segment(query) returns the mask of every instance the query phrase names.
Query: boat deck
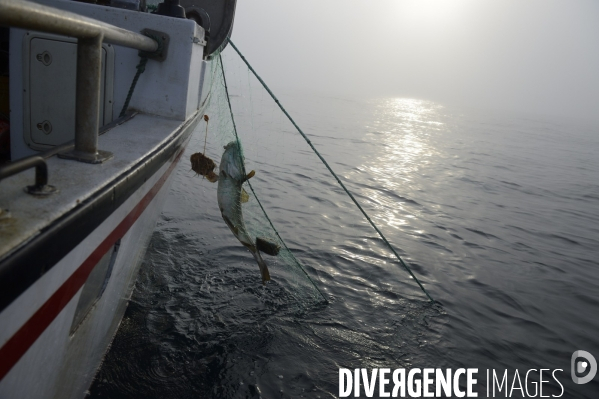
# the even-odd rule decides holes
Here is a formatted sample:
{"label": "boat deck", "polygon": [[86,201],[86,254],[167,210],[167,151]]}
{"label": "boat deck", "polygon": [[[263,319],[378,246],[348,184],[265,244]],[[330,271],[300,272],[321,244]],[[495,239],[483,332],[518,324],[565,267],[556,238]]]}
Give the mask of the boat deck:
{"label": "boat deck", "polygon": [[186,122],[142,114],[138,114],[131,119],[107,132],[99,138],[99,148],[113,153],[114,157],[105,163],[96,165],[62,159],[55,156],[47,160],[49,175],[49,184],[57,188],[58,192],[45,196],[34,196],[25,192],[24,187],[34,184],[35,168],[0,181],[0,207],[9,213],[9,217],[0,218],[0,259],[34,237],[54,222],[85,202],[141,162],[146,162],[174,136],[164,133],[178,131]]}

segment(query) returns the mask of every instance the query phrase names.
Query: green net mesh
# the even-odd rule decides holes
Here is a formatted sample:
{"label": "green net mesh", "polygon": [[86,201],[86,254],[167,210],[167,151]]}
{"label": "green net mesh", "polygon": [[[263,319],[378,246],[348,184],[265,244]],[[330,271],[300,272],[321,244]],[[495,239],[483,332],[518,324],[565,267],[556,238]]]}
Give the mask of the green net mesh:
{"label": "green net mesh", "polygon": [[[213,57],[206,72],[210,92],[205,109],[205,114],[209,116],[207,131],[208,146],[205,155],[215,161],[217,171],[225,145],[236,140],[242,150],[246,173],[255,170],[256,176],[242,185],[249,198],[247,202],[239,203],[247,231],[251,239],[263,238],[280,247],[279,253],[275,256],[261,255],[269,267],[272,283],[281,286],[303,306],[327,301],[299,261],[289,249],[273,224],[260,200],[261,195],[277,195],[272,191],[273,181],[269,182],[269,171],[277,162],[271,162],[276,153],[276,146],[282,132],[277,132],[279,113],[273,113],[269,115],[256,115],[254,108],[254,101],[264,102],[266,99],[261,91],[256,89],[256,82],[252,82],[248,69],[236,62],[235,57],[230,55],[220,54]],[[275,140],[271,140],[277,133],[279,137]],[[256,275],[260,274],[256,264]],[[196,150],[202,153],[203,147]],[[258,93],[257,97],[252,95]]]}

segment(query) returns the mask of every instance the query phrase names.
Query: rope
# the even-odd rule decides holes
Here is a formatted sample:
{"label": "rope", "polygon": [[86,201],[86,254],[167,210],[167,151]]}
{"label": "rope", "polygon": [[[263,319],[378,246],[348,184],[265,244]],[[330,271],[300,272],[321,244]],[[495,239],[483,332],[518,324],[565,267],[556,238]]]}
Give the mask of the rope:
{"label": "rope", "polygon": [[[236,141],[240,143],[236,127],[232,108],[229,96],[221,54],[219,52],[219,61],[221,68],[226,96],[228,104],[230,111],[232,123]],[[273,230],[286,250],[290,253],[291,252],[273,224],[271,220],[266,212],[254,190],[249,180],[246,180],[247,183],[259,206],[270,225]],[[322,297],[327,304],[328,302],[326,296],[322,293],[318,287],[304,269],[300,265],[300,268],[306,276],[310,282],[315,287]],[[245,174],[245,169],[242,173]]]}
{"label": "rope", "polygon": [[208,115],[205,114],[204,117],[205,122],[206,120],[206,124],[205,141],[202,155],[205,155],[207,141],[208,125],[209,118]]}
{"label": "rope", "polygon": [[137,68],[137,72],[133,80],[124,104],[120,113],[119,117],[123,117],[127,109],[135,88],[138,80],[140,76],[145,70],[146,65],[148,60],[147,56],[145,57],[142,56],[139,63],[136,67]]}
{"label": "rope", "polygon": [[407,272],[409,273],[433,304],[435,302],[412,271],[406,264],[392,246],[355,198],[342,182],[319,152],[317,150],[309,139],[299,127],[281,104],[276,97],[265,83],[255,71],[246,59],[236,47],[230,39],[229,43],[241,58],[254,75],[260,82],[286,116],[305,140],[314,152],[320,159],[332,175],[337,181],[341,187],[351,199],[361,212],[370,224],[393,253]]}
{"label": "rope", "polygon": [[146,65],[150,56],[162,53],[163,43],[160,37],[150,34],[145,35],[149,37],[157,42],[158,44],[156,51],[152,52],[148,52],[140,51],[139,53],[140,57],[140,61],[136,67],[137,71],[135,75],[129,90],[124,104],[120,113],[119,117],[123,117],[125,114],[132,96],[138,80],[140,76],[145,70]]}

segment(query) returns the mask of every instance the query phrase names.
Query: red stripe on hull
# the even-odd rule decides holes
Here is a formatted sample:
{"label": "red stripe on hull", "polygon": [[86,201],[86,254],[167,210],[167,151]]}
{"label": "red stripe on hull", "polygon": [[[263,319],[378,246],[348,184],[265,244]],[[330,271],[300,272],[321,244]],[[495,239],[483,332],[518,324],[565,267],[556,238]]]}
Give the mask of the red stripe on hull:
{"label": "red stripe on hull", "polygon": [[88,257],[78,268],[61,286],[36,312],[5,344],[0,350],[0,381],[6,375],[71,300],[83,285],[94,267],[108,250],[115,244],[117,240],[122,238],[140,216],[160,190],[176,166],[183,153],[182,149],[167,170],[151,189],[123,220],[119,224]]}

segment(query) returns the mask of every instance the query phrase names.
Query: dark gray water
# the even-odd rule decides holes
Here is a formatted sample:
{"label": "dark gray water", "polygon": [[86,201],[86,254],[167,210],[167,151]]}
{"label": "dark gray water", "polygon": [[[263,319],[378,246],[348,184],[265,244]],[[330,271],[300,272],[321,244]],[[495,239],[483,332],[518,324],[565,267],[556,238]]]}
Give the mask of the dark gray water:
{"label": "dark gray water", "polygon": [[[439,304],[431,305],[309,149],[263,96],[252,99],[252,112],[270,122],[253,121],[256,135],[241,139],[246,145],[247,168],[257,170],[252,182],[282,236],[330,302],[299,307],[287,286],[277,281],[277,268],[271,267],[272,283],[263,288],[254,258],[233,237],[217,210],[216,186],[190,173],[187,159],[179,166],[165,210],[155,231],[126,316],[91,390],[91,398],[332,398],[338,396],[338,368],[479,368],[479,397],[485,397],[486,369],[509,370],[510,379],[517,368],[522,376],[530,369],[563,369],[556,374],[568,398],[599,398],[599,376],[586,385],[575,385],[570,378],[570,357],[575,350],[584,349],[599,358],[599,267],[599,127],[573,121],[455,109],[419,100],[387,99],[356,101],[290,93],[282,101]],[[204,131],[201,125],[189,145],[186,158],[203,147]],[[546,374],[543,395],[560,395],[561,388]],[[218,160],[220,151],[209,135],[208,154]]]}

